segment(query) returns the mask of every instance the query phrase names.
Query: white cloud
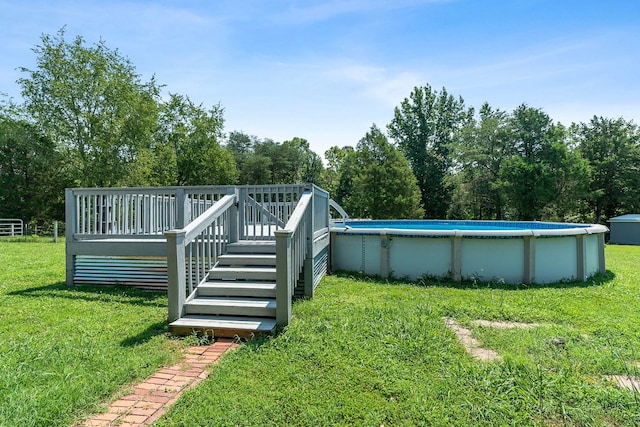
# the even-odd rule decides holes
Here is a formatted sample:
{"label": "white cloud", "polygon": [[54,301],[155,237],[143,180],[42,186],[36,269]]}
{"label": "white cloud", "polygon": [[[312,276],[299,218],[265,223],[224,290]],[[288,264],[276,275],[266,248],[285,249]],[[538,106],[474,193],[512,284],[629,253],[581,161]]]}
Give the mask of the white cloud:
{"label": "white cloud", "polygon": [[302,24],[327,20],[340,15],[357,13],[382,12],[406,8],[429,3],[437,3],[450,2],[453,0],[397,0],[393,1],[385,0],[322,0],[318,1],[294,2],[293,6],[285,9],[285,10],[274,15],[275,19],[281,21],[291,23]]}
{"label": "white cloud", "polygon": [[403,71],[388,69],[382,67],[356,64],[346,64],[348,65],[337,66],[327,70],[327,74],[336,81],[355,86],[356,90],[365,96],[391,107],[398,105],[404,98],[408,96],[414,87],[423,85],[427,82],[425,78],[416,72],[410,71]]}

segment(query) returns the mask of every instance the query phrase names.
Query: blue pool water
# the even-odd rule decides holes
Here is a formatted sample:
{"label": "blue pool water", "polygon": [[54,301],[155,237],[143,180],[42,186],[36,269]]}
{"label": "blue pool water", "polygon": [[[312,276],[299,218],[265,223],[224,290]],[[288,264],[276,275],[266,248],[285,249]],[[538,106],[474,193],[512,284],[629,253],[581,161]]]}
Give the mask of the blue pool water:
{"label": "blue pool water", "polygon": [[360,221],[346,221],[345,225],[350,228],[357,229],[387,229],[410,230],[514,230],[551,229],[568,229],[575,228],[576,224],[551,223],[535,222],[501,221],[471,221],[427,220],[362,220]]}

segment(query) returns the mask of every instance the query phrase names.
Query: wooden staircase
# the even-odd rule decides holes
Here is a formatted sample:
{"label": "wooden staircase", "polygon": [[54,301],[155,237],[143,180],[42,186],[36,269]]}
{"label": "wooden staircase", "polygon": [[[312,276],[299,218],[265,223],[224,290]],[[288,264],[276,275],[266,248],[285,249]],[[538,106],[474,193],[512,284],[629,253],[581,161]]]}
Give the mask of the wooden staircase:
{"label": "wooden staircase", "polygon": [[185,301],[183,316],[169,325],[171,333],[179,335],[189,335],[195,331],[219,337],[248,337],[255,335],[272,333],[276,326],[276,266],[275,241],[243,241],[227,245],[227,253],[219,257],[216,265],[210,270],[208,281],[200,285]]}

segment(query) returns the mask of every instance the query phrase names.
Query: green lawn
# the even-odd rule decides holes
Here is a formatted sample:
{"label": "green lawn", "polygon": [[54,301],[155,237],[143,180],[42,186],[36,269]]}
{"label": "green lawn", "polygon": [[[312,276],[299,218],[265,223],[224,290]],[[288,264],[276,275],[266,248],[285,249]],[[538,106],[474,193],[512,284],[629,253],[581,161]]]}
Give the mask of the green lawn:
{"label": "green lawn", "polygon": [[[295,303],[293,324],[275,338],[251,341],[222,360],[205,383],[186,394],[158,424],[162,426],[275,425],[449,426],[558,425],[599,426],[640,425],[640,393],[622,390],[603,377],[609,374],[640,375],[640,247],[608,246],[606,251],[609,273],[590,282],[531,287],[429,283],[417,285],[342,276],[328,277],[322,282],[314,299]],[[450,316],[471,328],[476,338],[502,355],[502,362],[478,362],[471,359],[444,324],[442,316]],[[523,330],[505,330],[470,326],[473,319],[535,321],[545,326]],[[565,338],[565,348],[552,344],[552,338]]]}
{"label": "green lawn", "polygon": [[[607,274],[590,282],[536,287],[518,287],[424,282],[418,285],[343,276],[328,277],[320,284],[315,299],[295,303],[293,324],[276,337],[251,341],[223,358],[207,381],[185,395],[157,425],[163,426],[282,425],[446,426],[507,425],[640,425],[640,393],[622,390],[603,378],[609,374],[640,375],[640,247],[607,246]],[[174,361],[185,341],[170,339],[166,333],[166,295],[113,287],[66,287],[64,283],[64,243],[51,243],[42,242],[0,242],[0,426],[69,426],[88,413],[93,413],[160,366]],[[502,355],[502,362],[477,362],[469,357],[442,320],[446,315],[471,328],[476,338]],[[499,330],[470,324],[475,319],[539,322],[545,326],[524,330]],[[555,337],[565,338],[565,349],[550,343]]]}
{"label": "green lawn", "polygon": [[0,426],[68,426],[87,414],[101,411],[101,403],[109,401],[125,391],[127,386],[144,378],[166,363],[173,361],[179,354],[180,341],[168,339],[166,330],[167,301],[164,293],[150,293],[114,287],[84,287],[68,288],[64,282],[64,242],[56,244],[45,238],[38,242],[0,240]]}

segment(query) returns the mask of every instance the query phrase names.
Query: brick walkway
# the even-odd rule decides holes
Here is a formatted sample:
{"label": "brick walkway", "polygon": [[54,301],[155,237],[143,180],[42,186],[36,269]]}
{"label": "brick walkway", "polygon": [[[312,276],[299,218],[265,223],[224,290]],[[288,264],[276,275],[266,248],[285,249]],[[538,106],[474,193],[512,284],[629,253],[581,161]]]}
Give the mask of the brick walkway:
{"label": "brick walkway", "polygon": [[127,427],[140,427],[149,425],[162,416],[184,391],[196,385],[208,377],[207,366],[217,361],[222,354],[229,350],[236,348],[238,344],[229,339],[218,339],[215,343],[209,346],[201,346],[187,348],[185,360],[173,366],[160,370],[140,384],[134,386],[133,393],[113,402],[106,412],[95,416],[81,423],[76,427],[106,427],[110,426]]}

